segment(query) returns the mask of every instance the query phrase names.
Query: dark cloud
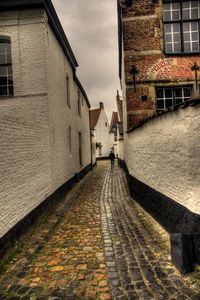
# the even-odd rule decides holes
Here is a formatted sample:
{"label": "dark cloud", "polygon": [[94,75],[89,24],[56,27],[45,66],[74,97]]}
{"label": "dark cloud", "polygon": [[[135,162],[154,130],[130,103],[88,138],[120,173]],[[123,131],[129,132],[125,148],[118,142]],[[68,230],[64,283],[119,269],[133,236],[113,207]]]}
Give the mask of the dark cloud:
{"label": "dark cloud", "polygon": [[92,107],[95,107],[99,101],[103,101],[108,115],[110,117],[112,111],[117,109],[115,101],[116,91],[119,87],[118,70],[117,18],[116,0],[103,0],[99,1],[89,0],[52,0],[53,3],[64,30],[67,36],[80,67],[77,70],[77,74],[85,89],[91,103]]}

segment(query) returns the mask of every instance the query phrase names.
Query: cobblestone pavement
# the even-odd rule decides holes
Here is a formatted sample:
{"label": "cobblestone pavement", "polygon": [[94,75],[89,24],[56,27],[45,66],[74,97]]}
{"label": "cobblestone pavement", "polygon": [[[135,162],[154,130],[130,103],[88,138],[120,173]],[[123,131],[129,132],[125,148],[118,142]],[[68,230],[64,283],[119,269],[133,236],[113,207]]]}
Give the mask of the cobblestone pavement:
{"label": "cobblestone pavement", "polygon": [[9,299],[33,300],[86,299],[96,300],[105,299],[127,300],[142,299],[146,300],[153,299],[191,299],[196,300],[200,299],[200,287],[189,279],[178,274],[170,262],[167,239],[167,235],[142,210],[129,196],[125,173],[116,165],[112,170],[107,162],[102,162],[94,171],[86,176],[60,203],[52,213],[42,217],[35,228],[25,237],[11,253],[13,257],[10,263],[0,277],[0,300]]}

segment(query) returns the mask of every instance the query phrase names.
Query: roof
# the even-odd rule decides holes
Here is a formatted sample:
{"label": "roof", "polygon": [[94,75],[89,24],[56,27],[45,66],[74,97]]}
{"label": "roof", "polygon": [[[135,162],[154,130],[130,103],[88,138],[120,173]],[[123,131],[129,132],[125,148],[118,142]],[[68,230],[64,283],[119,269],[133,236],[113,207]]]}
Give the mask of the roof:
{"label": "roof", "polygon": [[59,20],[51,0],[0,0],[0,12],[5,11],[15,10],[30,9],[41,9],[39,8],[45,9],[45,10],[47,14],[49,23],[63,50],[70,63],[71,67],[75,70],[78,65],[78,64],[72,50],[61,24]]}
{"label": "roof", "polygon": [[116,127],[118,123],[118,113],[117,112],[113,112],[112,115],[110,128],[110,132],[112,132],[113,127]]}
{"label": "roof", "polygon": [[84,97],[89,108],[91,107],[89,100],[85,91],[82,85],[76,75],[75,73],[74,76],[74,80],[77,84]]}
{"label": "roof", "polygon": [[117,100],[117,107],[118,109],[119,121],[121,121],[122,123],[123,119],[123,108],[122,99],[121,101],[118,97]]}
{"label": "roof", "polygon": [[92,130],[94,130],[96,126],[100,115],[101,109],[100,108],[96,109],[90,110],[90,125]]}

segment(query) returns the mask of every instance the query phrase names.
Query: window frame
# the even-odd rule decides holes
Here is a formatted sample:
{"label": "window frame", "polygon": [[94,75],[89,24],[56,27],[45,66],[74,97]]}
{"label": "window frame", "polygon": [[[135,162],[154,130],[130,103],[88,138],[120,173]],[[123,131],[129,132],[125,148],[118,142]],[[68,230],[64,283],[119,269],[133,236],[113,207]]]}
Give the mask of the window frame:
{"label": "window frame", "polygon": [[[182,5],[184,0],[175,1],[181,4],[180,5],[180,16],[179,20],[167,20],[169,21],[164,20],[164,4],[168,3],[172,3],[171,2],[170,0],[164,0],[163,3],[163,35],[164,39],[163,40],[164,48],[163,50],[165,55],[199,55],[200,51],[200,3],[198,3],[198,18],[193,18],[183,19],[183,5]],[[198,35],[198,50],[194,51],[184,51],[184,37],[183,24],[187,23],[190,24],[193,22],[195,22],[197,23]],[[180,28],[180,44],[181,50],[179,51],[170,52],[166,50],[166,40],[165,25],[167,25],[168,24],[179,24]],[[185,2],[189,2],[191,1],[187,1]]]}
{"label": "window frame", "polygon": [[[169,108],[172,108],[180,106],[184,104],[187,99],[189,99],[192,97],[193,87],[192,85],[185,85],[183,86],[157,86],[155,87],[156,103],[156,111],[163,111]],[[172,97],[165,97],[164,92],[167,89],[171,89],[172,91]],[[162,98],[158,98],[157,95],[157,90],[162,88],[164,97]],[[182,98],[178,97],[175,94],[175,90],[177,89],[182,89]],[[190,89],[190,97],[184,97],[184,89],[185,89],[188,88]],[[164,108],[158,108],[157,104],[159,100],[164,102]],[[169,100],[172,99],[172,106],[166,107],[166,100]],[[176,101],[178,99],[182,99],[182,102],[177,104]]]}
{"label": "window frame", "polygon": [[[3,72],[1,75],[1,70],[0,73],[0,78],[6,78],[6,84],[1,84],[1,81],[0,84],[0,91],[1,93],[1,88],[6,88],[7,93],[5,94],[1,94],[0,92],[0,98],[10,98],[14,96],[14,84],[13,77],[12,58],[12,51],[11,38],[7,36],[0,36],[0,44],[10,44],[10,52],[7,52],[6,46],[5,48],[5,52],[0,53],[2,56],[5,55],[4,60],[5,58],[5,62],[2,62],[2,64],[0,60],[0,70],[2,69],[5,68],[6,73],[3,76]],[[9,80],[11,80],[12,84],[9,84]],[[10,55],[10,60],[9,58]],[[9,70],[10,68],[10,72]]]}

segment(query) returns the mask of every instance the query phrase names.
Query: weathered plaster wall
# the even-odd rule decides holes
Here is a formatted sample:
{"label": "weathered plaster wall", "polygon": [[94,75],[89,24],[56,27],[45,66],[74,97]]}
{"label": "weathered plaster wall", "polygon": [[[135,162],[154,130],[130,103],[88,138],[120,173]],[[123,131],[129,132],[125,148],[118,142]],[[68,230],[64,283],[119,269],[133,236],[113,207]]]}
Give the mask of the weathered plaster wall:
{"label": "weathered plaster wall", "polygon": [[200,189],[199,185],[200,177],[200,160],[199,156],[200,150],[200,107],[195,106],[177,110],[177,111],[163,115],[146,123],[141,127],[128,134],[127,143],[127,155],[125,159],[130,173],[134,177],[157,191],[176,201],[196,214],[200,214]]}

